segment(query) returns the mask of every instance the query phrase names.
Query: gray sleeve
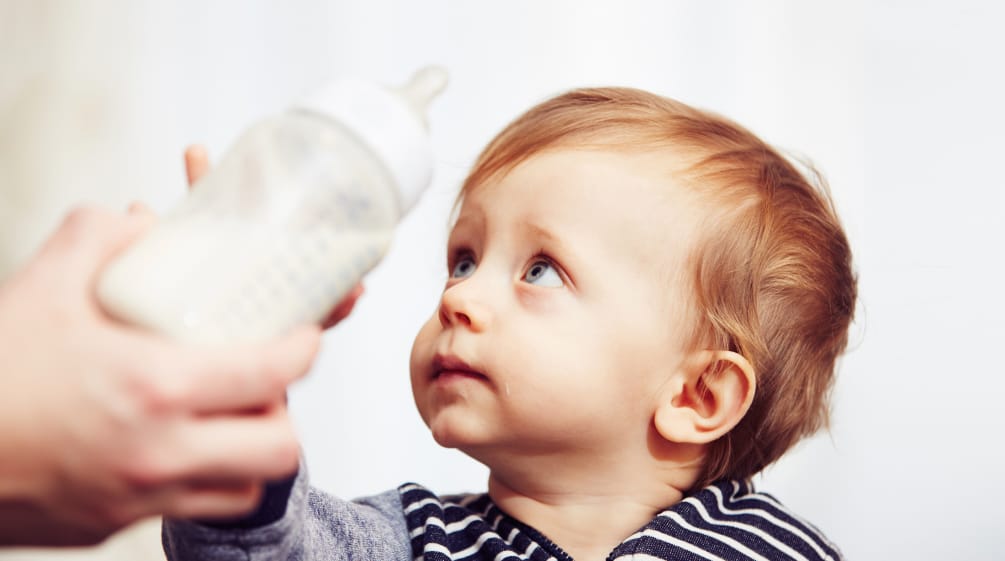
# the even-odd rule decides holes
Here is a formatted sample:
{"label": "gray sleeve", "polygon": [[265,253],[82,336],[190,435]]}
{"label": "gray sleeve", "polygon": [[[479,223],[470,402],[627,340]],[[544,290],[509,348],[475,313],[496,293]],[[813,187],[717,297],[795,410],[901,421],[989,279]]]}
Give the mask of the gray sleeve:
{"label": "gray sleeve", "polygon": [[345,501],[309,487],[303,464],[291,491],[285,514],[279,519],[267,525],[246,529],[220,529],[185,520],[165,519],[162,531],[163,547],[170,561],[329,561],[412,561],[409,533],[405,523],[399,492],[395,489],[376,495],[352,501]]}

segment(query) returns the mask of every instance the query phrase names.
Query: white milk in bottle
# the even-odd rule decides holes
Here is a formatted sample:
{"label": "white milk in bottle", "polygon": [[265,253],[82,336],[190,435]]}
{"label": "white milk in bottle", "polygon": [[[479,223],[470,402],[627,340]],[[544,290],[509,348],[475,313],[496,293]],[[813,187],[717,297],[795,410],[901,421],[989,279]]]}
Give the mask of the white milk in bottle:
{"label": "white milk in bottle", "polygon": [[338,80],[314,92],[282,114],[262,120],[244,133],[213,170],[196,184],[187,198],[104,270],[98,284],[98,298],[109,313],[125,321],[150,328],[180,340],[208,344],[255,341],[276,336],[299,324],[320,321],[385,253],[397,222],[414,204],[431,179],[433,160],[424,118],[426,104],[445,86],[446,74],[432,66],[417,73],[407,85],[391,90],[363,80]]}

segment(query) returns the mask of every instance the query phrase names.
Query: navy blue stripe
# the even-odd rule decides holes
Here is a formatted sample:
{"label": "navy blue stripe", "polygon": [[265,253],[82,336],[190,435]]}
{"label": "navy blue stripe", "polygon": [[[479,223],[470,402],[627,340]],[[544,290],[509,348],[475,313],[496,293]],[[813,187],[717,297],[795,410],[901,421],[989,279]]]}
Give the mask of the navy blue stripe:
{"label": "navy blue stripe", "polygon": [[[708,487],[691,496],[702,505],[713,522],[706,520],[691,501],[681,501],[666,511],[675,513],[697,530],[691,530],[665,515],[658,516],[643,529],[671,537],[697,549],[728,560],[749,558],[737,549],[718,540],[715,536],[725,536],[751,551],[771,560],[792,559],[763,538],[747,530],[713,523],[722,521],[736,522],[753,527],[811,560],[821,559],[812,545],[801,537],[763,517],[752,513],[735,514],[722,511],[747,509],[771,515],[801,531],[835,559],[841,559],[840,553],[818,537],[817,532],[785,510],[769,502],[773,497],[757,492],[747,482],[720,482],[715,485],[724,498],[722,510],[714,492]],[[522,556],[533,543],[538,546],[529,558],[533,561],[544,561],[551,557],[564,561],[572,560],[561,548],[535,529],[509,516],[492,503],[487,494],[475,497],[465,506],[461,506],[464,496],[438,497],[426,489],[418,486],[408,489],[401,487],[402,503],[405,508],[428,499],[429,503],[406,515],[406,522],[410,531],[425,527],[423,534],[412,539],[413,554],[418,557],[430,543],[443,547],[455,554],[471,547],[487,533],[492,536],[463,561],[489,560],[506,551]],[[659,559],[691,561],[704,558],[681,547],[648,535],[642,535],[620,544],[612,553],[612,557],[635,553],[644,553]],[[477,517],[466,526],[449,534],[439,526],[428,524],[432,519],[447,524],[458,522],[473,515]],[[449,557],[441,554],[430,554],[426,559],[440,561]]]}
{"label": "navy blue stripe", "polygon": [[[785,510],[777,507],[766,499],[777,500],[762,493],[754,493],[750,487],[741,484],[735,493],[731,482],[723,482],[715,485],[723,494],[723,507],[728,510],[753,510],[770,515],[801,531],[810,540],[817,544],[821,550],[835,559],[840,559],[840,554],[825,542],[819,539],[816,530],[808,526]],[[709,512],[710,517],[717,520],[740,522],[754,527],[783,543],[811,560],[823,560],[816,550],[802,537],[781,526],[759,515],[746,513],[742,514],[727,513],[720,509],[717,498],[712,491],[705,489],[697,497]],[[694,517],[687,520],[697,526],[714,529],[723,533],[728,533],[701,519],[695,511]],[[756,543],[767,543],[755,535],[749,534]]]}
{"label": "navy blue stripe", "polygon": [[[836,559],[840,558],[840,553],[831,546],[827,541],[820,538],[822,534],[818,529],[794,516],[788,511],[775,505],[781,503],[772,496],[765,493],[757,493],[739,497],[730,501],[727,506],[731,508],[750,508],[764,511],[800,530],[827,554]],[[790,536],[793,541],[793,547],[803,554],[804,550],[800,548],[806,547],[805,554],[811,559],[818,559],[819,555],[801,538],[771,524],[771,528],[778,528],[778,531]]]}
{"label": "navy blue stripe", "polygon": [[[770,559],[784,559],[790,557],[781,551],[758,535],[744,529],[717,524],[705,520],[694,505],[689,502],[682,502],[675,506],[671,511],[681,516],[687,523],[707,533],[725,536]],[[774,532],[767,528],[763,527],[764,520],[752,515],[732,516],[725,515],[717,510],[713,510],[705,501],[701,501],[708,511],[711,518],[716,522],[739,522],[756,528],[785,544],[790,546],[795,538],[786,532],[786,538],[781,538]],[[678,523],[662,515],[658,520],[654,520],[653,525],[657,530],[665,534],[687,539],[682,532],[687,532],[689,537],[693,531],[686,530]],[[705,539],[715,541],[710,538]],[[703,546],[710,550],[708,546]]]}
{"label": "navy blue stripe", "polygon": [[[651,536],[642,536],[624,544],[615,550],[617,555],[623,555],[627,553],[644,553],[660,559],[678,559],[688,556],[701,559],[701,557],[675,544],[670,543]],[[701,534],[678,527],[671,533],[661,532],[704,551],[725,559],[750,559],[745,555],[731,547]],[[623,551],[622,547],[631,545]]]}
{"label": "navy blue stripe", "polygon": [[520,555],[534,542],[539,546],[530,555],[530,561],[545,561],[552,557],[560,561],[573,561],[567,553],[537,530],[509,516],[493,504],[491,513],[492,517],[499,516],[500,520],[498,525],[500,535],[507,538],[514,529],[518,531],[513,540],[511,549]]}
{"label": "navy blue stripe", "polygon": [[[673,544],[667,543],[648,536],[644,536],[627,542],[620,545],[610,557],[615,559],[619,556],[634,554],[647,554],[659,559],[679,561],[708,561],[707,558]],[[735,560],[745,560],[749,558],[730,549],[726,553],[713,553],[724,559]],[[709,552],[711,550],[703,550]]]}

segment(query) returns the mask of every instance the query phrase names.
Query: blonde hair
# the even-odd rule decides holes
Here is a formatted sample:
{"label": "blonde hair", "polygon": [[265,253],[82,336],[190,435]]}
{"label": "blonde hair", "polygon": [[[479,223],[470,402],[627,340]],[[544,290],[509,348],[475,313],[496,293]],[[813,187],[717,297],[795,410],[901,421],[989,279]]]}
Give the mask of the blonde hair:
{"label": "blonde hair", "polygon": [[856,299],[856,279],[852,270],[850,248],[822,179],[814,173],[812,183],[781,155],[747,130],[726,119],[667,98],[630,88],[596,88],[571,91],[535,106],[507,126],[484,149],[464,183],[460,196],[543,150],[568,146],[647,151],[667,149],[668,161],[674,161],[675,177],[697,193],[711,211],[688,261],[694,298],[695,323],[691,342],[740,353],[754,366],[758,386],[751,408],[735,428],[708,446],[694,489],[723,478],[747,479],[775,460],[802,438],[828,425],[828,400],[837,359],[845,348]]}

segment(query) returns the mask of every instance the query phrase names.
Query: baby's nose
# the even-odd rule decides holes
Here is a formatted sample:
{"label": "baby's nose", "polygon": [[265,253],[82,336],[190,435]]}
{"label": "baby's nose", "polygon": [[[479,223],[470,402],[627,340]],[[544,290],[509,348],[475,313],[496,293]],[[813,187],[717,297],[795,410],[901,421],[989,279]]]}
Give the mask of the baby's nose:
{"label": "baby's nose", "polygon": [[461,326],[474,331],[483,331],[491,321],[492,312],[488,306],[475,297],[470,286],[466,287],[466,283],[462,282],[445,290],[441,299],[439,314],[441,323],[444,327]]}

